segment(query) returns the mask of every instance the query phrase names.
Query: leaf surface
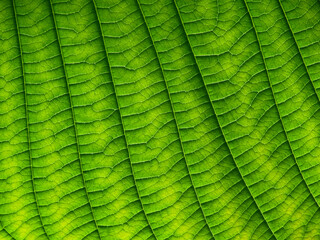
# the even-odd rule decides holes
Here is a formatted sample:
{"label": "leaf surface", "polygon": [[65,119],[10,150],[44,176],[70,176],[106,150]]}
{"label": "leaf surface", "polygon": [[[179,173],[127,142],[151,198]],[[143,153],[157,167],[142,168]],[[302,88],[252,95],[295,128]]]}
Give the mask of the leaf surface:
{"label": "leaf surface", "polygon": [[174,0],[13,0],[2,0],[0,5],[0,207],[1,239],[249,239],[317,239],[320,233],[319,146],[319,102],[320,56],[319,33],[320,1],[259,0],[202,0],[196,1]]}

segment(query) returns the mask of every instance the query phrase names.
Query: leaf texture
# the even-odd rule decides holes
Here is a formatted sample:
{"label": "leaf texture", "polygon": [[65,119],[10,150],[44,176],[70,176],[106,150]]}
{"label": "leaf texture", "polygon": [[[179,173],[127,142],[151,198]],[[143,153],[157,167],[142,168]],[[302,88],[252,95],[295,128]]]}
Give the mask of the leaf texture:
{"label": "leaf texture", "polygon": [[320,2],[316,0],[197,0],[1,0],[0,6],[0,239],[157,239],[318,239],[320,235],[320,163],[319,159],[320,119]]}

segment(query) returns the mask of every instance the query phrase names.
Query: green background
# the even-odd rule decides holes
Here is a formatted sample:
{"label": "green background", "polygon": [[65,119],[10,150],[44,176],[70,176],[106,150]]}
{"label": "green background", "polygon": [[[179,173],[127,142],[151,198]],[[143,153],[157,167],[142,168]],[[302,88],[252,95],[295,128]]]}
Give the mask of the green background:
{"label": "green background", "polygon": [[180,240],[235,239],[320,239],[320,30],[320,0],[73,0],[0,0],[0,239],[71,239],[138,239]]}

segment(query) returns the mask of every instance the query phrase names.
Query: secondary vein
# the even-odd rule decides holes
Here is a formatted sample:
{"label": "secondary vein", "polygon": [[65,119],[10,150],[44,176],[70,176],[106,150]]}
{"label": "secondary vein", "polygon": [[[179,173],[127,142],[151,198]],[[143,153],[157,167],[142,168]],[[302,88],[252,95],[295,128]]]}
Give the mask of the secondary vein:
{"label": "secondary vein", "polygon": [[130,165],[130,170],[133,178],[134,184],[141,206],[144,215],[148,225],[155,239],[157,239],[157,238],[152,227],[150,223],[141,198],[139,190],[137,186],[136,178],[134,172],[132,164],[131,156],[130,154],[129,147],[126,135],[126,133],[123,120],[119,103],[118,96],[115,84],[113,77],[111,66],[109,60],[109,58],[107,48],[105,42],[105,38],[102,29],[101,21],[100,18],[95,0],[92,0],[99,25],[99,27],[104,48],[106,56],[107,65],[110,75],[112,85],[114,93],[115,93],[115,97],[117,109],[118,110],[121,123],[121,127],[123,132],[124,139],[126,146],[127,151]]}
{"label": "secondary vein", "polygon": [[32,191],[34,196],[38,215],[39,215],[40,222],[44,232],[46,238],[50,239],[48,233],[47,235],[46,229],[43,223],[42,217],[40,213],[40,209],[37,197],[35,185],[34,181],[34,177],[33,162],[31,150],[30,130],[29,125],[29,117],[27,91],[25,73],[23,55],[21,40],[21,37],[19,25],[16,8],[16,4],[14,0],[12,2],[15,19],[19,49],[20,53],[22,76],[23,80],[23,87],[25,107],[25,112],[26,124],[27,132],[28,152],[30,162],[31,178],[31,179],[33,191]]}
{"label": "secondary vein", "polygon": [[[14,240],[16,239],[3,227],[2,230],[9,236]],[[1,226],[1,222],[0,224]]]}
{"label": "secondary vein", "polygon": [[218,123],[219,129],[227,146],[229,152],[241,177],[243,182],[245,185],[259,212],[268,227],[275,238],[276,238],[274,233],[269,224],[267,220],[266,220],[262,211],[259,207],[256,200],[247,184],[246,183],[238,165],[232,153],[231,149],[222,129],[219,119],[216,113],[215,108],[212,101],[206,84],[204,80],[204,78],[195,54],[188,35],[183,22],[180,11],[177,5],[176,0],[173,0],[175,7],[179,17],[180,22],[183,28],[186,38],[194,59],[199,73],[206,90],[206,93],[208,97],[210,103],[215,117],[216,117]]}
{"label": "secondary vein", "polygon": [[305,69],[307,73],[307,74],[312,86],[315,93],[319,102],[320,102],[320,98],[316,89],[313,82],[309,72],[308,68],[306,64],[300,48],[295,37],[295,35],[292,29],[288,19],[285,11],[281,2],[281,0],[278,0],[278,2],[282,11],[288,26],[290,30],[290,32],[294,40],[295,44],[296,45],[299,52],[300,57],[303,63]]}
{"label": "secondary vein", "polygon": [[303,175],[299,165],[294,154],[287,132],[284,125],[282,117],[281,117],[277,101],[276,100],[275,96],[271,82],[270,78],[269,73],[264,55],[256,27],[254,23],[253,18],[251,14],[248,6],[246,0],[243,0],[247,9],[257,40],[263,61],[263,62],[267,76],[270,89],[271,89],[272,94],[275,104],[278,115],[288,143],[290,150],[292,156],[293,156],[295,163],[297,166],[300,174],[310,194],[317,205],[320,209],[320,206],[312,192],[309,187]]}
{"label": "secondary vein", "polygon": [[98,236],[100,240],[102,239],[93,209],[89,196],[82,166],[83,165],[82,163],[80,151],[78,135],[74,110],[72,99],[72,97],[70,89],[68,75],[66,69],[64,57],[62,51],[61,43],[56,21],[52,0],[50,0],[50,5],[55,29],[58,42],[59,49],[62,63],[64,72],[65,74],[66,85],[68,93],[70,106],[72,114],[72,119],[74,128],[76,144],[79,162],[81,174],[85,192],[94,222],[95,226],[97,230]]}
{"label": "secondary vein", "polygon": [[175,123],[177,129],[178,135],[179,140],[183,156],[187,169],[188,173],[191,183],[193,189],[198,203],[206,224],[211,234],[213,239],[214,239],[214,235],[208,223],[207,218],[203,210],[203,208],[196,190],[195,186],[193,182],[192,175],[190,171],[189,166],[187,162],[183,143],[182,142],[182,138],[180,132],[181,131],[177,120],[171,96],[168,86],[163,67],[155,44],[149,27],[140,4],[139,0],[136,0],[137,3],[145,23],[151,40],[154,47],[154,48],[158,61],[164,81],[169,99],[172,112]]}

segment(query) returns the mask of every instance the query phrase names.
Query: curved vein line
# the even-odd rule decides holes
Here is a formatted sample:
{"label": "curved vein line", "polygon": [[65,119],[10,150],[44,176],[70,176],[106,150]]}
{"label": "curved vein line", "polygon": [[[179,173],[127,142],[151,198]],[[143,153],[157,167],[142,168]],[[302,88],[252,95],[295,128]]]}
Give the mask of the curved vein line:
{"label": "curved vein line", "polygon": [[[2,230],[9,236],[14,240],[17,240],[3,227],[2,226]],[[0,224],[1,226],[1,222]]]}
{"label": "curved vein line", "polygon": [[171,96],[168,86],[163,67],[155,44],[149,27],[144,14],[141,7],[139,0],[136,0],[137,3],[140,11],[144,20],[146,26],[153,45],[157,58],[161,71],[164,81],[167,93],[169,98],[170,104],[172,110],[173,116],[175,123],[175,125],[177,129],[179,141],[181,148],[183,156],[186,166],[191,183],[194,192],[202,214],[206,224],[214,240],[214,235],[208,223],[207,218],[203,210],[203,208],[196,190],[189,167],[189,166],[186,160],[185,152],[180,132],[180,128],[177,120]]}
{"label": "curved vein line", "polygon": [[250,18],[253,28],[255,32],[256,37],[259,47],[263,61],[268,80],[269,86],[272,92],[272,94],[280,121],[286,137],[290,150],[292,156],[293,156],[295,163],[297,166],[300,174],[310,194],[317,205],[320,209],[320,206],[312,192],[309,187],[303,175],[299,165],[297,161],[289,139],[281,116],[280,113],[273,89],[270,78],[267,66],[262,48],[259,37],[257,32],[256,27],[254,23],[253,18],[251,14],[248,6],[246,0],[243,0]]}
{"label": "curved vein line", "polygon": [[104,50],[106,55],[107,67],[110,73],[110,75],[112,86],[114,91],[117,109],[118,110],[121,123],[121,127],[123,132],[124,139],[126,146],[126,148],[128,155],[132,177],[134,182],[135,190],[136,188],[138,198],[140,202],[141,206],[143,212],[148,225],[155,239],[157,239],[157,238],[152,227],[150,223],[141,198],[140,193],[137,186],[136,178],[134,172],[128,143],[125,130],[124,123],[119,104],[118,95],[116,89],[115,84],[112,73],[112,69],[109,60],[109,56],[105,42],[105,38],[103,33],[102,28],[100,17],[98,11],[97,5],[95,0],[92,0],[99,25],[99,27],[103,44]]}
{"label": "curved vein line", "polygon": [[100,240],[102,239],[100,233],[99,229],[93,209],[89,196],[82,166],[83,165],[82,163],[80,151],[78,135],[74,110],[70,88],[69,83],[68,75],[66,69],[64,57],[62,53],[61,41],[60,40],[60,35],[59,35],[56,21],[52,0],[49,0],[52,15],[56,34],[58,42],[59,49],[62,63],[64,72],[65,74],[66,85],[68,93],[70,106],[72,114],[72,119],[73,123],[77,150],[80,169],[83,183],[86,195],[91,212],[97,232]]}
{"label": "curved vein line", "polygon": [[20,52],[21,66],[23,82],[23,87],[25,107],[25,112],[26,124],[27,132],[28,152],[30,162],[31,178],[31,179],[33,191],[32,190],[35,200],[36,208],[38,213],[41,225],[44,231],[44,233],[47,239],[50,239],[48,233],[47,235],[46,229],[43,223],[42,217],[40,213],[40,209],[36,192],[34,177],[33,162],[31,150],[30,129],[29,124],[28,103],[26,82],[24,64],[22,47],[21,40],[21,36],[19,26],[15,0],[12,0],[13,12],[14,12],[16,29],[17,30],[18,42]]}
{"label": "curved vein line", "polygon": [[305,69],[307,73],[309,79],[316,95],[318,100],[318,102],[320,102],[320,98],[315,87],[312,79],[309,72],[308,68],[306,64],[300,48],[295,37],[295,35],[292,29],[288,19],[285,11],[281,2],[281,0],[276,1],[279,3],[281,9],[286,20],[286,22],[290,30],[292,36],[299,52],[300,57],[303,63]]}
{"label": "curved vein line", "polygon": [[258,205],[256,200],[247,184],[244,179],[244,178],[236,161],[235,158],[232,153],[231,149],[222,129],[219,119],[217,115],[207,87],[206,83],[205,83],[203,75],[198,63],[197,59],[192,47],[186,30],[184,24],[182,20],[181,14],[176,2],[176,0],[173,0],[175,7],[179,17],[179,19],[183,28],[187,41],[191,51],[192,51],[192,55],[194,59],[199,73],[206,90],[206,93],[211,104],[212,109],[215,117],[216,117],[218,123],[219,129],[227,146],[229,152],[241,177],[244,184],[253,200],[263,219],[267,225],[269,229],[275,238],[276,239],[277,239],[274,233],[267,220],[266,220],[262,211]]}

